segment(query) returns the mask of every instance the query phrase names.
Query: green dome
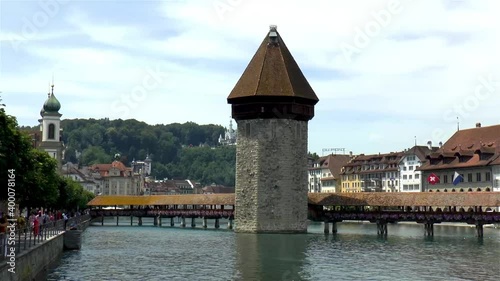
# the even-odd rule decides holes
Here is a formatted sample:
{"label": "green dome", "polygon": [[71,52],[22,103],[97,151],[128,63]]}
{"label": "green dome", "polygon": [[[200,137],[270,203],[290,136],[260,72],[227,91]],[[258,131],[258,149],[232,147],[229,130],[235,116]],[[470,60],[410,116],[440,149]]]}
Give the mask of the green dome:
{"label": "green dome", "polygon": [[43,111],[44,109],[45,113],[58,113],[59,109],[61,108],[61,104],[60,103],[54,95],[53,92],[48,99],[45,102],[43,106]]}
{"label": "green dome", "polygon": [[42,118],[45,112],[44,108],[43,107],[40,111],[40,116],[41,114]]}

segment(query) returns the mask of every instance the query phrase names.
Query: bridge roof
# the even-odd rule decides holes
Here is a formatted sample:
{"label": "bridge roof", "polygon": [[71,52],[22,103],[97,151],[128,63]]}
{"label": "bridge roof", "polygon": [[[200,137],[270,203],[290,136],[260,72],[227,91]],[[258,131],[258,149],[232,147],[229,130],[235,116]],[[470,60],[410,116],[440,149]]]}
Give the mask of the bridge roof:
{"label": "bridge roof", "polygon": [[328,206],[418,206],[445,206],[468,207],[472,206],[495,207],[500,206],[500,192],[439,192],[441,193],[433,192],[397,193],[375,192],[367,192],[363,193],[309,193],[309,204]]}
{"label": "bridge roof", "polygon": [[[473,206],[496,207],[500,206],[500,192],[418,192],[412,193],[361,192],[363,193],[308,193],[308,203],[313,205],[334,206],[444,206],[449,206],[466,207]],[[191,194],[189,195],[162,195],[140,196],[97,196],[86,205],[91,206],[126,206],[130,205],[135,206],[158,205],[235,205],[235,194]]]}
{"label": "bridge roof", "polygon": [[91,200],[87,205],[90,206],[126,206],[130,205],[135,206],[158,205],[234,205],[235,198],[234,194],[193,194],[189,195],[162,195],[140,196],[98,196]]}

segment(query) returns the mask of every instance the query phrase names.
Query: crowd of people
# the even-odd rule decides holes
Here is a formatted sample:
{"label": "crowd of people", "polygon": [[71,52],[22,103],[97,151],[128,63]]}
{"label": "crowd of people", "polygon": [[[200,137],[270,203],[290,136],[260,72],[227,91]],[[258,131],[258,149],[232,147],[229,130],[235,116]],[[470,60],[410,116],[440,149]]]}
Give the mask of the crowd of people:
{"label": "crowd of people", "polygon": [[[16,230],[22,234],[28,234],[28,230],[35,237],[42,235],[43,226],[44,228],[51,223],[55,224],[55,222],[60,220],[64,220],[64,227],[63,229],[67,230],[67,224],[68,220],[72,217],[77,217],[83,214],[89,213],[85,210],[83,213],[78,211],[74,212],[56,211],[45,211],[41,209],[30,212],[32,213],[29,216],[21,215],[17,217],[16,222]],[[0,251],[5,255],[7,251],[2,248],[7,247],[6,239],[7,235],[9,222],[7,214],[2,212],[0,215],[0,245],[2,245]]]}

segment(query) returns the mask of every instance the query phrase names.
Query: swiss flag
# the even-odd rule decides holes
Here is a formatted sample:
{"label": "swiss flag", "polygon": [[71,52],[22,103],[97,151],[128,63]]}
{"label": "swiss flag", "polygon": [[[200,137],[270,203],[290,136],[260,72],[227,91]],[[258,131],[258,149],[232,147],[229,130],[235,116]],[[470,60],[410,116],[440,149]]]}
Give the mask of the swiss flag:
{"label": "swiss flag", "polygon": [[429,184],[433,185],[437,183],[439,183],[439,177],[437,176],[433,173],[432,174],[431,173],[427,179],[428,183],[431,183]]}

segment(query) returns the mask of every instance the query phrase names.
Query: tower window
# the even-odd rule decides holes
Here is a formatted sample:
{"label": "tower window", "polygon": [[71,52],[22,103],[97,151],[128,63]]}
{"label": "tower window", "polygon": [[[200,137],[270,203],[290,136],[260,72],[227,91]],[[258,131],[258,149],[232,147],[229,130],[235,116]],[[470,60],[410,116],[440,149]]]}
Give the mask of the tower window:
{"label": "tower window", "polygon": [[48,131],[48,139],[55,139],[55,125],[53,124],[49,124]]}

